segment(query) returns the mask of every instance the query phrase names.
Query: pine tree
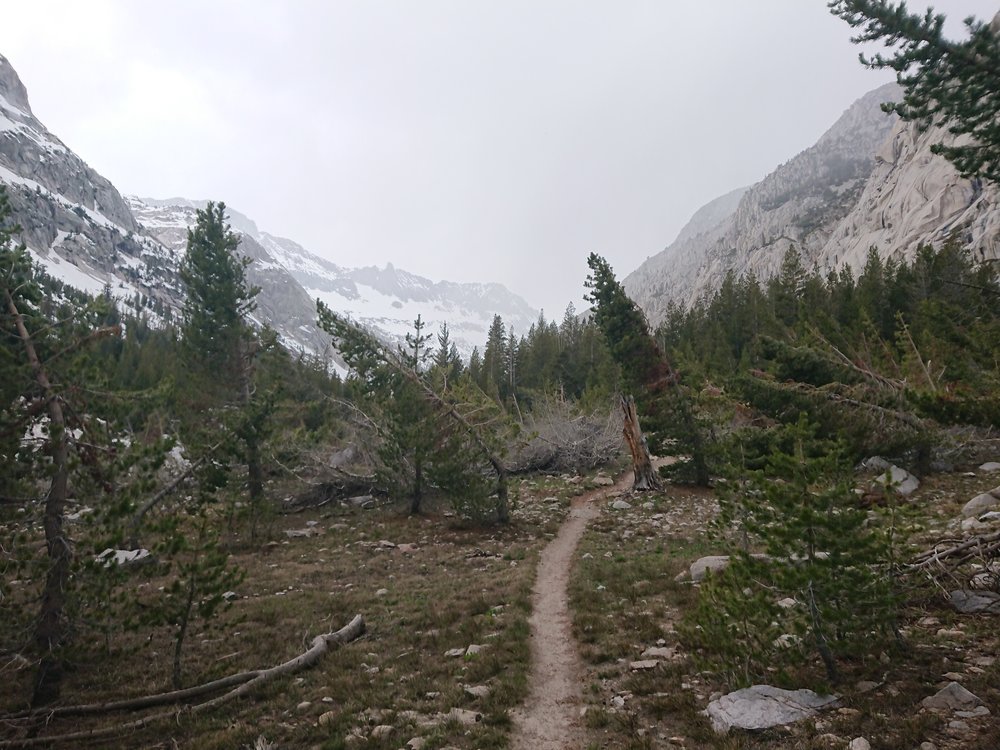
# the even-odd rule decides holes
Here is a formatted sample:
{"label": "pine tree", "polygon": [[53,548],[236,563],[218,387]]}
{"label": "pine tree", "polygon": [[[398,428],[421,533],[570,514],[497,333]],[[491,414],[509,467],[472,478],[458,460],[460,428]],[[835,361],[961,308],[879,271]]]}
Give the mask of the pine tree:
{"label": "pine tree", "polygon": [[895,3],[884,0],[834,0],[828,4],[832,12],[860,31],[852,40],[858,43],[881,42],[893,53],[888,56],[877,54],[869,59],[861,54],[861,62],[872,69],[893,69],[904,92],[903,101],[886,105],[885,109],[917,124],[923,130],[942,124],[955,136],[971,136],[971,143],[958,145],[935,144],[931,149],[951,161],[965,177],[979,176],[1000,183],[1000,40],[997,35],[997,20],[988,25],[972,17],[965,20],[968,36],[964,41],[951,41],[943,35],[945,16],[929,9],[922,15],[909,13],[904,2]]}
{"label": "pine tree", "polygon": [[[869,519],[867,511],[858,505],[850,465],[839,446],[815,438],[815,429],[802,418],[795,424],[778,430],[765,441],[762,455],[744,455],[745,465],[736,468],[720,492],[720,514],[717,525],[731,546],[731,564],[725,572],[702,586],[698,611],[692,617],[698,628],[685,628],[686,638],[742,684],[766,677],[769,669],[798,657],[818,656],[831,683],[839,681],[838,662],[873,652],[873,644],[889,643],[895,635],[897,601],[890,582],[895,540]],[[745,463],[757,465],[764,462],[764,469],[753,469]]]}
{"label": "pine tree", "polygon": [[629,298],[606,260],[593,253],[587,258],[591,272],[585,284],[591,290],[587,298],[594,306],[594,322],[601,330],[613,358],[621,368],[625,387],[636,403],[630,404],[630,397],[624,398],[625,430],[633,457],[633,467],[636,474],[636,487],[641,489],[658,486],[642,437],[629,427],[635,423],[636,404],[643,418],[643,427],[649,434],[655,452],[667,449],[671,440],[677,442],[676,448],[690,453],[690,460],[678,462],[681,467],[691,467],[693,480],[700,485],[707,485],[710,479],[705,453],[705,440],[697,423],[690,400],[680,385],[679,376],[651,334],[645,316],[636,304]]}
{"label": "pine tree", "polygon": [[270,399],[258,396],[255,380],[256,360],[262,348],[262,340],[256,336],[249,318],[256,306],[254,300],[260,289],[247,284],[246,272],[250,259],[238,255],[239,238],[230,228],[225,215],[225,204],[209,202],[205,209],[197,211],[195,226],[188,230],[187,252],[179,271],[187,294],[183,311],[182,340],[192,368],[201,377],[189,381],[192,388],[204,393],[195,394],[195,404],[206,397],[208,405],[224,405],[236,401],[241,407],[238,423],[227,428],[239,439],[235,451],[247,468],[247,484],[251,508],[251,536],[254,536],[263,501],[263,474],[260,451],[271,408]]}

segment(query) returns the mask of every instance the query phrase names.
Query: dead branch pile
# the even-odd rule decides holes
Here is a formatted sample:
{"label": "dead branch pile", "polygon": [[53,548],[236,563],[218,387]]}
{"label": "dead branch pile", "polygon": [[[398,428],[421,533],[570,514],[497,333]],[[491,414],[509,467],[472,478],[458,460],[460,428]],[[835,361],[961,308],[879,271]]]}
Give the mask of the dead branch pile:
{"label": "dead branch pile", "polygon": [[609,464],[621,456],[622,443],[620,418],[616,410],[610,407],[606,413],[582,413],[573,405],[561,400],[551,399],[536,404],[525,425],[527,439],[512,451],[510,459],[511,470],[518,473],[537,471],[580,472]]}
{"label": "dead branch pile", "polygon": [[928,572],[932,575],[941,572],[952,573],[962,565],[976,561],[986,561],[1000,557],[1000,530],[984,534],[976,535],[963,539],[954,538],[941,540],[931,548],[917,555],[911,563],[911,568]]}

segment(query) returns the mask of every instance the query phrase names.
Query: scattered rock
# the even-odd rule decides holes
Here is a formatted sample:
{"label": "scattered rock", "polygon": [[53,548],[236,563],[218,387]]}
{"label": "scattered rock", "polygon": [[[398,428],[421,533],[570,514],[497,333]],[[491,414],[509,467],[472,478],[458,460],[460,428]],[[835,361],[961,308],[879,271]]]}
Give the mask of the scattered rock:
{"label": "scattered rock", "polygon": [[329,711],[320,715],[318,719],[318,725],[322,727],[330,724],[335,722],[337,717],[337,711]]}
{"label": "scattered rock", "polygon": [[987,462],[979,466],[978,469],[980,472],[989,473],[996,472],[1000,471],[1000,462],[990,461],[992,462]]}
{"label": "scattered rock", "polygon": [[918,749],[919,750],[937,750],[936,744],[935,746],[933,742],[922,742]]}
{"label": "scattered rock", "polygon": [[392,549],[396,548],[396,544],[388,540],[380,540],[378,543],[379,547],[386,549]]}
{"label": "scattered rock", "polygon": [[611,505],[612,509],[617,510],[627,510],[632,508],[631,504],[624,500],[619,499],[614,501]]}
{"label": "scattered rock", "polygon": [[284,532],[287,538],[307,538],[320,535],[323,533],[321,528],[315,526],[298,529],[286,529]]}
{"label": "scattered rock", "polygon": [[900,467],[891,464],[886,471],[877,477],[875,481],[880,487],[891,486],[897,494],[904,496],[908,496],[918,489],[920,484],[916,477]]}
{"label": "scattered rock", "polygon": [[951,603],[955,610],[963,614],[1000,614],[1000,594],[990,591],[973,591],[961,589],[952,591],[949,595]]}
{"label": "scattered rock", "polygon": [[727,694],[709,704],[705,712],[710,719],[714,730],[724,734],[734,727],[745,729],[760,729],[787,724],[815,716],[819,711],[835,707],[838,701],[837,696],[821,696],[810,690],[804,689],[790,691],[766,685],[757,685]]}
{"label": "scattered rock", "polygon": [[593,478],[593,483],[598,486],[610,486],[614,485],[614,480],[606,475],[599,474]]}
{"label": "scattered rock", "polygon": [[872,681],[859,681],[856,686],[856,691],[859,693],[867,693],[872,691],[876,689],[880,684]]}
{"label": "scattered rock", "polygon": [[964,505],[961,512],[964,518],[975,518],[983,513],[1000,506],[1000,499],[991,493],[983,493],[974,497]]}
{"label": "scattered rock", "polygon": [[444,655],[447,657],[453,658],[460,657],[464,656],[465,652],[465,648],[456,648],[446,651]]}
{"label": "scattered rock", "polygon": [[389,594],[389,590],[385,588],[379,588],[375,593],[376,597],[383,597]]}
{"label": "scattered rock", "polygon": [[239,595],[234,591],[227,591],[222,594],[222,598],[226,601],[233,601],[239,598]]}
{"label": "scattered rock", "polygon": [[418,551],[418,545],[411,543],[401,543],[396,546],[397,551],[404,554],[410,554]]}
{"label": "scattered rock", "polygon": [[656,668],[660,662],[655,659],[650,659],[646,660],[630,661],[630,669],[634,671],[647,670],[651,670]]}
{"label": "scattered rock", "polygon": [[478,654],[482,651],[488,647],[485,645],[470,644],[465,650],[464,655],[469,656]]}
{"label": "scattered rock", "polygon": [[405,747],[409,750],[422,750],[425,746],[427,742],[426,738],[418,737],[413,737],[407,742]]}
{"label": "scattered rock", "polygon": [[723,570],[729,565],[730,559],[728,555],[722,555],[718,556],[709,556],[703,557],[691,564],[689,571],[692,580],[696,582],[703,580],[709,572],[717,572]]}
{"label": "scattered rock", "polygon": [[611,703],[612,707],[616,709],[623,709],[625,705],[625,699],[622,695],[617,695],[612,698]]}
{"label": "scattered rock", "polygon": [[375,739],[380,739],[390,736],[394,731],[394,727],[387,725],[378,725],[371,730],[371,737]]}
{"label": "scattered rock", "polygon": [[675,655],[675,650],[671,647],[651,647],[644,650],[640,656],[644,659],[672,659]]}
{"label": "scattered rock", "polygon": [[351,497],[346,501],[350,505],[364,509],[375,508],[375,498],[371,495],[361,495],[359,496]]}
{"label": "scattered rock", "polygon": [[471,726],[482,720],[482,714],[477,712],[455,707],[446,716],[447,719],[456,721],[465,726]]}
{"label": "scattered rock", "polygon": [[95,562],[102,563],[107,568],[113,565],[124,566],[135,564],[150,557],[150,551],[146,549],[129,550],[108,548],[95,557]]}
{"label": "scattered rock", "polygon": [[871,745],[867,739],[863,737],[858,737],[850,741],[848,746],[848,750],[871,750]]}
{"label": "scattered rock", "polygon": [[310,709],[312,705],[310,701],[302,701],[296,706],[296,710],[301,713],[306,711]]}
{"label": "scattered rock", "polygon": [[969,711],[983,704],[981,699],[956,682],[951,682],[937,693],[922,700],[921,705],[930,710]]}
{"label": "scattered rock", "polygon": [[987,706],[979,706],[970,710],[964,710],[956,711],[955,715],[961,718],[975,718],[992,714],[990,710]]}
{"label": "scattered rock", "polygon": [[485,698],[490,694],[491,690],[489,686],[483,685],[479,685],[475,686],[467,686],[463,689],[465,693],[475,698]]}

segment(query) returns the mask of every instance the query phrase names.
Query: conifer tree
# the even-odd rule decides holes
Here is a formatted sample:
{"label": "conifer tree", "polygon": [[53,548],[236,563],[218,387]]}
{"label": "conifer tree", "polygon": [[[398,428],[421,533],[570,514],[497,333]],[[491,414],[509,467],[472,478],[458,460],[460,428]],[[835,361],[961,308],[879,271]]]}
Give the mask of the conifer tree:
{"label": "conifer tree", "polygon": [[256,306],[254,299],[260,290],[248,284],[245,273],[251,259],[238,256],[239,237],[231,230],[225,215],[225,204],[209,202],[205,209],[197,211],[195,224],[188,232],[187,252],[179,271],[187,293],[183,313],[182,340],[192,366],[202,377],[191,382],[193,388],[204,393],[190,395],[207,397],[207,403],[217,405],[236,402],[242,407],[238,423],[229,427],[240,443],[235,451],[247,467],[247,485],[252,515],[251,532],[254,536],[263,500],[263,475],[260,450],[271,407],[270,400],[257,395],[255,372],[257,358],[262,348],[261,339],[256,336],[249,318]]}
{"label": "conifer tree", "polygon": [[[706,486],[710,478],[704,450],[705,442],[688,397],[681,387],[679,376],[651,334],[645,316],[636,304],[629,299],[606,259],[592,253],[587,260],[591,271],[585,285],[591,290],[587,298],[594,306],[594,321],[601,330],[613,358],[621,368],[625,387],[635,400],[655,451],[667,450],[670,439],[677,440],[677,448],[690,453],[690,460],[680,463],[691,467],[693,481]],[[636,407],[626,397],[623,402],[626,420],[625,431],[632,452],[637,489],[659,486],[643,444],[628,426]]]}
{"label": "conifer tree", "polygon": [[863,63],[872,69],[893,69],[904,92],[903,100],[884,107],[925,130],[933,126],[946,126],[955,136],[971,136],[971,142],[952,145],[936,144],[931,149],[951,161],[965,177],[980,176],[995,183],[1000,181],[1000,42],[996,22],[987,24],[972,17],[965,20],[968,38],[962,41],[949,40],[944,35],[945,16],[930,8],[922,15],[909,13],[905,3],[885,0],[834,0],[828,4],[832,12],[860,31],[852,40],[858,43],[882,42],[892,55],[860,56]]}

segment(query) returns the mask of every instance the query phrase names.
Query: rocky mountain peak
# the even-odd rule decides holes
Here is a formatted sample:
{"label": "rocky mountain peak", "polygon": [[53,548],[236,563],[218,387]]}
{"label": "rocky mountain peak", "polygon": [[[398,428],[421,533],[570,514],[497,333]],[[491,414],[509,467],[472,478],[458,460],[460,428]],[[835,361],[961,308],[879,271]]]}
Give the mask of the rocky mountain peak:
{"label": "rocky mountain peak", "polygon": [[0,96],[6,99],[8,103],[19,109],[25,114],[32,115],[26,88],[13,67],[4,56],[0,54]]}

